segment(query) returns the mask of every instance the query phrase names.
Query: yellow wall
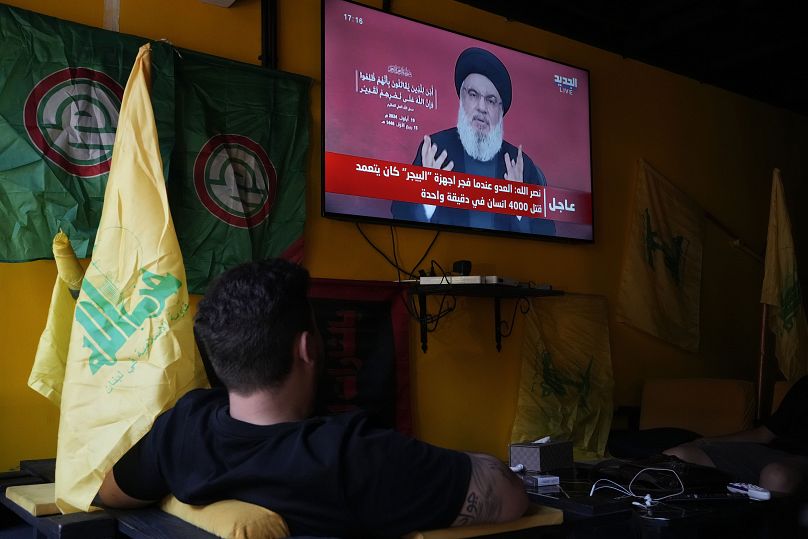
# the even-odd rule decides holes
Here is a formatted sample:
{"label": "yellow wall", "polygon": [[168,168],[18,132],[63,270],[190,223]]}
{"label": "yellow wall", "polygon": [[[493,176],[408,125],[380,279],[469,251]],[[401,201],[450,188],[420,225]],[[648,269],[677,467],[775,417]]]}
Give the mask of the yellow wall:
{"label": "yellow wall", "polygon": [[[772,167],[781,167],[788,187],[804,179],[808,168],[803,150],[808,146],[807,119],[691,80],[447,0],[395,0],[395,13],[591,70],[592,139],[595,191],[596,243],[589,245],[531,241],[442,232],[429,257],[445,266],[460,258],[471,259],[477,271],[548,283],[564,290],[605,295],[614,307],[636,162],[642,156],[758,252],[763,250]],[[428,353],[421,353],[415,324],[411,336],[414,415],[417,434],[427,441],[451,447],[490,452],[504,458],[515,407],[520,365],[521,319],[499,354],[494,347],[492,304],[484,299],[460,299],[457,311],[442,321],[437,332],[430,334]],[[702,346],[699,355],[688,354],[612,321],[612,347],[616,404],[636,404],[644,377],[703,376],[754,378],[758,336],[761,264],[729,245],[729,238],[709,224],[705,241],[702,293]],[[15,466],[20,459],[53,456],[58,415],[51,405],[25,386],[38,336],[43,326],[55,272],[52,262],[0,265],[0,332],[5,370],[0,383],[0,470]],[[397,274],[361,239],[353,224],[320,218],[320,2],[316,0],[280,0],[279,68],[313,77],[308,221],[305,234],[307,266],[316,277],[392,280]],[[120,31],[155,38],[167,38],[177,45],[256,64],[260,50],[260,1],[238,0],[233,8],[223,9],[193,0],[121,0]],[[4,0],[11,4],[100,27],[103,20],[103,1]],[[397,232],[404,265],[414,265],[430,242],[433,232],[399,227]],[[369,236],[389,252],[389,230],[383,226],[363,225]],[[510,313],[511,302],[504,303],[504,312]]]}

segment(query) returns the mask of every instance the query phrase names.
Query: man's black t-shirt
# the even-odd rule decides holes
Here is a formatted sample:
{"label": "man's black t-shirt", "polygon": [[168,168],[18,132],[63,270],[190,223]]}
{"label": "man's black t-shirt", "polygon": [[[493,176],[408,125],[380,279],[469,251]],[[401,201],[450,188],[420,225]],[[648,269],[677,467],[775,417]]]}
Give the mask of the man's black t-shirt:
{"label": "man's black t-shirt", "polygon": [[787,393],[775,413],[765,422],[765,426],[774,433],[777,437],[771,445],[774,447],[798,454],[808,454],[808,376],[804,376],[793,385]]}
{"label": "man's black t-shirt", "polygon": [[471,464],[467,454],[436,447],[375,425],[364,412],[265,426],[252,425],[230,417],[227,394],[223,389],[192,391],[179,400],[176,406],[159,417],[150,432],[114,466],[115,479],[122,490],[131,497],[147,500],[158,500],[171,492],[182,502],[200,505],[224,499],[237,499],[266,507],[282,515],[294,535],[324,535],[348,537],[399,536],[410,531],[449,526],[458,515],[469,484]]}

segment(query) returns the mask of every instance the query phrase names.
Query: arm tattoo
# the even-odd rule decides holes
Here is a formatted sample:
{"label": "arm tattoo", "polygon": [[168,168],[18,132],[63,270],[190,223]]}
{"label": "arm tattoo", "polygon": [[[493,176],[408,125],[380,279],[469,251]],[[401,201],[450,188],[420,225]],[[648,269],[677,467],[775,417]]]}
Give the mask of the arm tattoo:
{"label": "arm tattoo", "polygon": [[492,456],[480,454],[470,454],[472,467],[472,471],[467,494],[460,512],[454,524],[459,526],[477,523],[494,522],[498,521],[502,508],[502,502],[495,486],[503,482],[510,483],[512,479],[505,469],[503,464]]}

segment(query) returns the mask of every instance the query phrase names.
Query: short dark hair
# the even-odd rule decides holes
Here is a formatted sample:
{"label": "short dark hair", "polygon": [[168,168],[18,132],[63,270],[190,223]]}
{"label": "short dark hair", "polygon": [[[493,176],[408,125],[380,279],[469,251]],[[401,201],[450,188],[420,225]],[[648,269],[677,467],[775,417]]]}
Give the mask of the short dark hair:
{"label": "short dark hair", "polygon": [[195,319],[195,330],[216,374],[228,390],[246,395],[260,389],[277,387],[283,383],[291,370],[293,341],[300,332],[312,329],[313,323],[311,310],[307,295],[309,280],[308,271],[300,266],[282,259],[271,259],[266,261],[245,263],[223,273],[210,288],[200,303]]}

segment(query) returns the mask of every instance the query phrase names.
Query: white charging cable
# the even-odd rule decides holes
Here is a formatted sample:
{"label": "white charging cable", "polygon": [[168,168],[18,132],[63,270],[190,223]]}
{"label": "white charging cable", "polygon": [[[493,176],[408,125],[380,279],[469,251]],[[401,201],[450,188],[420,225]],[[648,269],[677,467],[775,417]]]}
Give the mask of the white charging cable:
{"label": "white charging cable", "polygon": [[[665,468],[642,468],[631,480],[627,488],[609,479],[599,479],[594,482],[590,491],[591,497],[595,491],[606,488],[616,490],[627,496],[642,499],[642,503],[635,501],[631,504],[643,507],[650,507],[662,500],[679,495],[684,493],[684,485],[677,473],[673,470]],[[650,494],[640,495],[634,493],[632,487],[635,481],[639,476],[648,471],[655,471],[671,473],[675,476],[679,484],[680,488],[678,492],[657,498],[653,498]]]}
{"label": "white charging cable", "polygon": [[646,509],[651,507],[656,502],[651,498],[650,494],[646,494],[643,499],[643,503],[638,502],[633,500],[632,505],[633,505]]}

